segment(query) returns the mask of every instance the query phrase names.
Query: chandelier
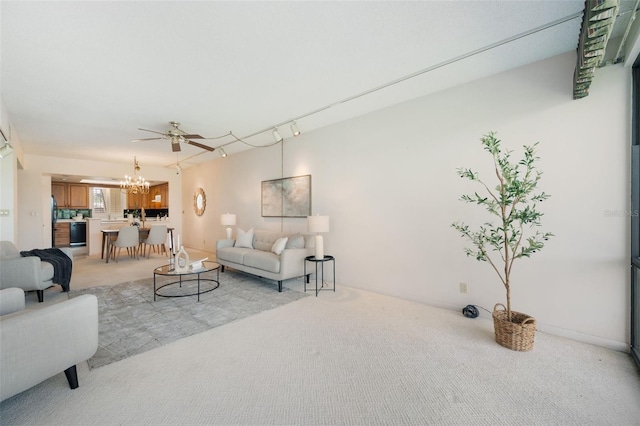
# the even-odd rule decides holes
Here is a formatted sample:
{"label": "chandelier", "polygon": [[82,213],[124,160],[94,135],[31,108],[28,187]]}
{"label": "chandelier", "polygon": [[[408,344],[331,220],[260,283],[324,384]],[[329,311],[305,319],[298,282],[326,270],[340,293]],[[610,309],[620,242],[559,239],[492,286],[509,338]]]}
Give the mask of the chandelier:
{"label": "chandelier", "polygon": [[137,172],[141,169],[134,155],[134,172],[133,176],[125,175],[125,179],[120,183],[121,192],[131,194],[149,194],[149,182],[145,180],[142,176],[137,176]]}

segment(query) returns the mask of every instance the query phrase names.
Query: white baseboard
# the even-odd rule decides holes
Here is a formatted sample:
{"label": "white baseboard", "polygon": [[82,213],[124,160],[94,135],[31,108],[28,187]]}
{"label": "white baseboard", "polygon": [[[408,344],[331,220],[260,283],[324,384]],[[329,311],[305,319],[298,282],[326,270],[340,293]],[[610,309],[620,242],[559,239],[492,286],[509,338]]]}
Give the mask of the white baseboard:
{"label": "white baseboard", "polygon": [[[602,347],[621,352],[630,353],[630,347],[628,343],[608,339],[572,330],[570,330],[546,324],[542,324],[538,322],[535,330],[542,332],[562,337],[597,346]],[[446,303],[430,303],[429,305],[456,311],[461,313],[463,306],[456,306]],[[481,318],[492,320],[492,315],[488,312],[478,308]]]}
{"label": "white baseboard", "polygon": [[630,349],[629,344],[583,333],[577,331],[565,329],[545,324],[538,323],[536,327],[537,331],[543,332],[593,345],[606,348],[617,351],[628,353],[630,353]]}
{"label": "white baseboard", "polygon": [[[538,331],[581,342],[621,352],[630,353],[630,347],[629,343],[612,340],[580,332],[546,324],[542,324],[538,322],[536,329]],[[462,315],[463,306],[440,301],[433,300],[428,303],[412,300],[414,302],[458,312]],[[492,321],[492,317],[491,313],[478,307],[479,314],[479,318]],[[388,295],[391,297],[398,297],[396,296]],[[369,291],[365,289],[360,290]]]}

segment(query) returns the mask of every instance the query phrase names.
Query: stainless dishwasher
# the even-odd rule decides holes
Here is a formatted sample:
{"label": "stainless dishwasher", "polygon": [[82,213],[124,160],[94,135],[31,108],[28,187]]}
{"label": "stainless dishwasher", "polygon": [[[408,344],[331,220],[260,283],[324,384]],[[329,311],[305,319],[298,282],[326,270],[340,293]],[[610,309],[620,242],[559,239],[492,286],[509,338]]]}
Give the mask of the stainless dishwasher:
{"label": "stainless dishwasher", "polygon": [[70,222],[70,246],[86,246],[86,222]]}

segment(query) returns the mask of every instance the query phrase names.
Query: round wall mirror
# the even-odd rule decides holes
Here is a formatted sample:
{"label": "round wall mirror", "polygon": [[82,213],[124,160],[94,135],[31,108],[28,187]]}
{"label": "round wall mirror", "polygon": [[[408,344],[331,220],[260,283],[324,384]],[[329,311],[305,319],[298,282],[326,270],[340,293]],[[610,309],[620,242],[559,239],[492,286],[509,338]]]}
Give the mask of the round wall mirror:
{"label": "round wall mirror", "polygon": [[203,188],[199,187],[196,191],[194,195],[194,209],[195,213],[199,216],[203,215],[204,212],[206,207],[206,196],[204,191]]}

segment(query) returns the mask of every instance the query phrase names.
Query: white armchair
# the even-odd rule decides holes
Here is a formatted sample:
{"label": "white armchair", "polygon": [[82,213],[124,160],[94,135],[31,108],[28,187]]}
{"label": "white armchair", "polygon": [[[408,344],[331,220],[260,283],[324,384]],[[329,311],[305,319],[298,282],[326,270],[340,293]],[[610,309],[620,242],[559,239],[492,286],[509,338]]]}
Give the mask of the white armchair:
{"label": "white armchair", "polygon": [[[44,290],[54,285],[54,269],[51,263],[44,261],[37,257],[21,257],[20,253],[13,243],[9,241],[0,241],[0,289],[15,287],[21,288],[25,291],[36,291],[39,302],[43,302]],[[60,248],[69,258],[73,260],[73,255],[69,248]]]}
{"label": "white armchair", "polygon": [[51,377],[64,371],[71,389],[78,388],[78,382],[76,364],[85,361],[96,353],[98,346],[98,301],[95,295],[82,295],[66,301],[35,309],[24,309],[24,290],[16,288],[0,289],[0,401],[22,392]]}

